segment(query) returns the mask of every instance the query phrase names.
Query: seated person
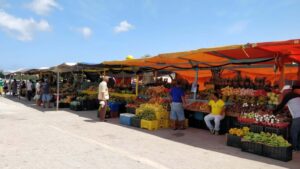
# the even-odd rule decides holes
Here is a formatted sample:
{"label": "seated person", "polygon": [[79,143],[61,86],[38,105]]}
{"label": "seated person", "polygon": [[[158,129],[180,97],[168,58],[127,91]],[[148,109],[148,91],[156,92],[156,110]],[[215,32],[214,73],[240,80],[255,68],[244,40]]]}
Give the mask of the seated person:
{"label": "seated person", "polygon": [[[209,105],[211,109],[211,113],[206,116],[205,117],[204,119],[207,126],[212,134],[218,135],[219,134],[220,126],[220,122],[225,116],[225,108],[224,110],[225,104],[223,100],[222,100],[220,95],[218,94],[220,93],[214,93],[211,98],[211,99],[208,104]],[[213,127],[211,123],[212,120],[214,120],[215,126]]]}

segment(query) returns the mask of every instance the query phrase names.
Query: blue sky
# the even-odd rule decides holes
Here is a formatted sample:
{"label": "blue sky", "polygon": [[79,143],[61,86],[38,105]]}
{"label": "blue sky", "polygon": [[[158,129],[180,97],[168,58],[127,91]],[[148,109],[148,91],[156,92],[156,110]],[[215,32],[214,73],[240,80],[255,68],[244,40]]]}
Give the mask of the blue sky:
{"label": "blue sky", "polygon": [[300,0],[226,0],[213,1],[195,0],[0,0],[0,70],[15,70],[19,68],[36,68],[46,66],[51,66],[65,62],[80,62],[99,63],[106,60],[122,60],[128,55],[132,55],[137,58],[146,55],[154,55],[161,53],[191,50],[200,48],[254,42],[292,39],[300,38]]}

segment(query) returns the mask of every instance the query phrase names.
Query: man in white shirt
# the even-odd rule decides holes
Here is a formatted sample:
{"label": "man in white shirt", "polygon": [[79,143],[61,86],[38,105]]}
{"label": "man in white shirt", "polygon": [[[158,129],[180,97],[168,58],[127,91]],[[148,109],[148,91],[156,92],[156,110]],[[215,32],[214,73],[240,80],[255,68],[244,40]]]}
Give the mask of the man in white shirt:
{"label": "man in white shirt", "polygon": [[31,101],[32,95],[32,87],[33,83],[32,85],[32,80],[28,80],[26,84],[27,98],[30,102]]}
{"label": "man in white shirt", "polygon": [[106,121],[105,118],[106,111],[107,107],[107,102],[109,99],[109,94],[108,90],[107,83],[109,79],[107,76],[104,76],[102,81],[99,85],[98,99],[99,101],[100,106],[99,107],[99,115],[100,121]]}

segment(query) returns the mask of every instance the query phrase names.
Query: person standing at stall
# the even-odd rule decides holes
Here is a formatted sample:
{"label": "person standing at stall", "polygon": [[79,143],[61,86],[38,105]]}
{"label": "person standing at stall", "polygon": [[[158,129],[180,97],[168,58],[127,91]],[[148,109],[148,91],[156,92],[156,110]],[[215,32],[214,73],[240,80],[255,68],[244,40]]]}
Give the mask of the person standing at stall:
{"label": "person standing at stall", "polygon": [[48,108],[51,108],[50,105],[51,96],[50,91],[50,86],[48,82],[48,80],[45,80],[41,87],[42,91],[42,97],[43,107],[46,108],[46,102],[48,106]]}
{"label": "person standing at stall", "polygon": [[40,80],[38,81],[37,81],[35,85],[35,90],[36,88],[35,93],[34,100],[36,101],[36,105],[40,106],[41,104],[41,85],[42,81]]}
{"label": "person standing at stall", "polygon": [[[282,100],[281,102],[272,113],[276,115],[279,114],[282,109],[287,105],[291,114],[292,118],[291,135],[293,148],[295,151],[299,151],[300,149],[299,137],[300,133],[300,83],[298,82],[292,86],[292,91],[290,91],[284,95]],[[281,92],[284,93],[284,91]]]}
{"label": "person standing at stall", "polygon": [[[225,108],[224,110],[225,104],[223,100],[222,100],[220,95],[218,94],[220,93],[214,93],[211,97],[211,99],[208,104],[209,105],[211,109],[211,113],[207,115],[206,115],[204,119],[207,126],[212,134],[219,135],[220,126],[220,122],[225,116]],[[213,125],[211,123],[212,120],[214,120],[215,125],[213,128]]]}
{"label": "person standing at stall", "polygon": [[16,80],[17,79],[14,79],[11,86],[12,90],[12,95],[15,96],[17,95],[18,85],[18,84]]}
{"label": "person standing at stall", "polygon": [[[171,111],[170,116],[172,129],[176,130],[179,129],[185,129],[185,120],[184,109],[184,105],[186,105],[186,102],[184,96],[185,96],[184,91],[181,86],[180,81],[177,80],[175,83],[175,86],[171,88],[170,92],[171,100]],[[175,123],[178,121],[178,124]]]}
{"label": "person standing at stall", "polygon": [[106,121],[105,119],[106,111],[108,103],[107,102],[109,99],[109,93],[107,83],[109,81],[109,77],[105,76],[104,75],[103,79],[99,85],[98,97],[99,103],[99,112],[98,110],[100,121]]}
{"label": "person standing at stall", "polygon": [[27,81],[26,86],[26,93],[28,101],[31,101],[32,95],[32,84],[33,86],[32,81],[31,79]]}
{"label": "person standing at stall", "polygon": [[1,77],[0,80],[0,95],[4,94],[3,93],[4,82],[3,81]]}

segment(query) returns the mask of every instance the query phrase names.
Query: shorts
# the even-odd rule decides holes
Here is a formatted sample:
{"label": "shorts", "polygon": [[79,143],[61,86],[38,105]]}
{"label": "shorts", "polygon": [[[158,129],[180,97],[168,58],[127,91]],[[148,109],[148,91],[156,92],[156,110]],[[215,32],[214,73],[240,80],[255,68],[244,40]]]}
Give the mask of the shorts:
{"label": "shorts", "polygon": [[185,120],[185,118],[183,104],[181,103],[172,102],[171,105],[171,110],[170,119],[173,120],[177,120],[181,121]]}
{"label": "shorts", "polygon": [[42,97],[42,101],[45,102],[49,102],[52,98],[50,94],[43,94]]}

